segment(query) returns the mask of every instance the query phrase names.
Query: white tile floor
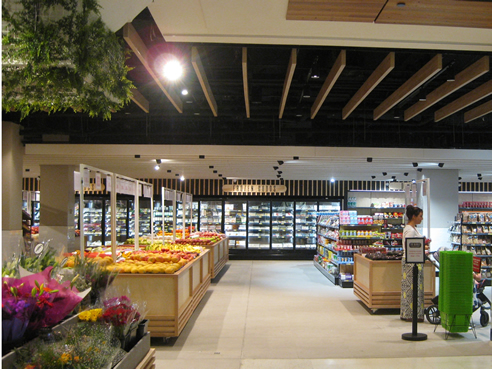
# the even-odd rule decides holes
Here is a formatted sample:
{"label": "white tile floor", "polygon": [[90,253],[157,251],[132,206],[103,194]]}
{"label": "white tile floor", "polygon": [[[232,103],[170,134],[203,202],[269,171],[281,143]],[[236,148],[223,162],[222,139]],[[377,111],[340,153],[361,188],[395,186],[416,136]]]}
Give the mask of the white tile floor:
{"label": "white tile floor", "polygon": [[[428,341],[410,342],[401,340],[401,333],[411,332],[411,324],[401,321],[397,311],[380,311],[371,315],[353,294],[353,289],[343,289],[333,285],[308,261],[230,261],[215,280],[180,336],[164,344],[161,339],[152,339],[152,346],[156,348],[156,368],[239,369],[271,369],[282,368],[293,369],[348,368],[377,368],[395,366],[401,369],[412,368],[490,368],[492,364],[492,343],[489,337],[491,327],[481,328],[476,317],[478,338],[475,339],[472,332],[451,335],[446,341],[441,327],[434,333],[434,326],[427,323],[419,324],[419,332],[428,334]],[[486,292],[490,297],[490,288]]]}

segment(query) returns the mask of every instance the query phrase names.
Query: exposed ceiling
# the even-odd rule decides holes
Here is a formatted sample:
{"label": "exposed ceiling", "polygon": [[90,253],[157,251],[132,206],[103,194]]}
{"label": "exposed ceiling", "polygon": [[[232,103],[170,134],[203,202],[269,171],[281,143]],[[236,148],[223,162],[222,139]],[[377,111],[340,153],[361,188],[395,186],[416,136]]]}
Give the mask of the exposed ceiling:
{"label": "exposed ceiling", "polygon": [[[129,74],[141,97],[107,121],[69,112],[61,114],[34,114],[21,122],[24,141],[27,145],[42,143],[153,145],[236,145],[326,148],[330,147],[407,148],[484,150],[482,156],[489,161],[465,162],[454,156],[445,166],[449,169],[460,169],[460,173],[475,178],[477,171],[492,172],[492,82],[490,68],[492,52],[492,19],[489,14],[491,2],[433,1],[440,4],[483,3],[485,20],[482,25],[462,24],[476,18],[463,13],[458,27],[401,25],[360,22],[288,20],[296,1],[265,2],[260,0],[241,2],[203,0],[119,1],[103,0],[103,17],[134,52],[127,63],[134,68]],[[357,150],[358,158],[342,159],[351,149],[338,149],[339,155],[304,155],[305,161],[284,179],[318,178],[321,168],[330,167],[336,178],[369,179],[366,160],[368,149]],[[241,159],[232,156],[212,159],[228,169],[224,176],[238,178],[275,178],[272,166],[276,155],[262,159],[253,155],[243,155]],[[127,152],[114,158],[110,152],[103,159],[127,173],[89,162],[85,163],[127,175],[148,178],[157,176],[153,169],[134,168],[135,157]],[[159,173],[159,177],[171,177],[188,167],[187,178],[216,178],[197,157],[196,148],[190,147],[190,155],[179,157],[180,162],[171,173]],[[182,82],[173,84],[151,77],[159,74],[162,54],[177,54],[186,68]],[[400,161],[394,151],[380,163],[386,168],[394,164],[399,167],[385,170],[404,173],[415,159],[403,157]],[[29,156],[24,163],[29,175],[34,175],[40,163],[49,163],[49,156]],[[396,1],[370,1],[380,7],[379,18],[383,20],[387,7],[396,7]],[[360,10],[361,2],[324,1],[325,5],[339,3]],[[430,1],[405,1],[409,9]],[[189,96],[180,96],[183,86],[189,90]],[[16,115],[8,114],[3,118],[16,121]],[[166,146],[160,148],[176,161]],[[441,161],[438,154],[432,161],[432,166]],[[153,161],[154,152],[144,159]],[[132,21],[127,14],[138,14]],[[148,103],[148,113],[141,108]],[[302,2],[315,5],[321,2]],[[373,173],[382,172],[379,166]],[[253,159],[254,165],[245,164]]]}

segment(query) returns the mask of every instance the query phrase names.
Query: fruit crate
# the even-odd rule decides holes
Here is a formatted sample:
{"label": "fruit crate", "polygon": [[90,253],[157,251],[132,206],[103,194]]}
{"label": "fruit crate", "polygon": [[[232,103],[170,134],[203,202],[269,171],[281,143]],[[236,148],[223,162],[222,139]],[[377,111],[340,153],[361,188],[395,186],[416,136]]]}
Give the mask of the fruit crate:
{"label": "fruit crate", "polygon": [[210,268],[211,254],[210,250],[206,249],[195,259],[173,274],[119,274],[112,284],[124,295],[129,288],[133,301],[147,301],[149,328],[152,337],[178,337],[209,287],[211,278]]}
{"label": "fruit crate", "polygon": [[229,255],[228,238],[226,238],[212,245],[203,245],[202,247],[206,248],[206,249],[210,250],[210,264],[209,262],[211,278],[215,278],[220,272],[229,260]]}

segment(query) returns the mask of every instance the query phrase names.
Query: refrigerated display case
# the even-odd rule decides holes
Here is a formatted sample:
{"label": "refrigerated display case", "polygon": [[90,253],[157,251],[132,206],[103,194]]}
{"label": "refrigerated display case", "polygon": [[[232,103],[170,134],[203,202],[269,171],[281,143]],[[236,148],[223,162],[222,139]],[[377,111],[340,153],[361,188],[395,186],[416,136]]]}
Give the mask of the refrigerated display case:
{"label": "refrigerated display case", "polygon": [[272,201],[272,249],[294,249],[294,201]]}
{"label": "refrigerated display case", "polygon": [[101,246],[103,243],[103,208],[104,204],[103,200],[84,200],[84,208],[82,212],[83,221],[84,227],[84,235],[87,239],[87,247],[94,247]]}
{"label": "refrigerated display case", "polygon": [[248,209],[248,249],[270,249],[271,211],[270,201],[248,201],[249,206]]}
{"label": "refrigerated display case", "polygon": [[222,200],[216,201],[202,200],[204,201],[200,201],[199,210],[200,208],[199,217],[199,231],[222,232]]}
{"label": "refrigerated display case", "polygon": [[154,204],[153,208],[154,214],[154,225],[153,223],[154,229],[154,234],[156,234],[160,231],[163,231],[163,214],[162,201],[158,200],[154,200]]}
{"label": "refrigerated display case", "polygon": [[150,236],[151,234],[151,198],[139,198],[139,236]]}
{"label": "refrigerated display case", "polygon": [[193,201],[192,204],[192,226],[195,231],[199,230],[199,225],[198,221],[199,217],[199,202],[195,201]]}
{"label": "refrigerated display case", "polygon": [[245,249],[247,240],[247,225],[246,221],[247,217],[247,201],[224,201],[224,231],[229,240],[229,248]]}
{"label": "refrigerated display case", "polygon": [[[122,244],[129,238],[134,237],[134,216],[132,217],[131,213],[133,210],[133,202],[131,205],[129,200],[116,200],[116,239],[118,244]],[[105,245],[111,245],[111,211],[110,200],[105,200],[105,226],[104,239]],[[133,217],[133,228],[130,221]],[[130,236],[131,233],[133,236]]]}
{"label": "refrigerated display case", "polygon": [[316,249],[316,219],[318,208],[318,201],[296,201],[295,206],[295,247],[298,249]]}

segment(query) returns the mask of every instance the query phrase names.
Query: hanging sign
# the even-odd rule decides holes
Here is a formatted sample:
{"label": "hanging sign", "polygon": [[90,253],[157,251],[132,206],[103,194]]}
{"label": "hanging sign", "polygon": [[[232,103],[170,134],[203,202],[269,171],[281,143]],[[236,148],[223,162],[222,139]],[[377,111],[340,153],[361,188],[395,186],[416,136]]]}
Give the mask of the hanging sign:
{"label": "hanging sign", "polygon": [[135,182],[129,181],[121,178],[117,178],[116,181],[116,192],[121,194],[134,195],[135,195],[135,193],[136,187],[135,189],[136,184]]}
{"label": "hanging sign", "polygon": [[151,186],[143,185],[143,196],[149,198],[153,197],[152,196],[152,188]]}
{"label": "hanging sign", "polygon": [[164,193],[165,200],[174,201],[174,191],[172,190],[165,190]]}
{"label": "hanging sign", "polygon": [[425,237],[417,237],[415,238],[405,238],[405,253],[406,263],[414,263],[412,264],[421,263],[425,262]]}
{"label": "hanging sign", "polygon": [[107,191],[109,191],[110,192],[112,188],[112,179],[111,175],[107,175],[106,177],[106,181]]}
{"label": "hanging sign", "polygon": [[284,193],[287,191],[287,187],[284,185],[258,185],[236,184],[233,185],[223,185],[222,190],[224,191],[222,192],[237,193]]}
{"label": "hanging sign", "polygon": [[101,183],[101,174],[100,172],[96,172],[95,175],[95,190],[102,190]]}
{"label": "hanging sign", "polygon": [[90,170],[86,168],[85,168],[83,172],[83,186],[84,188],[88,188],[90,185]]}

